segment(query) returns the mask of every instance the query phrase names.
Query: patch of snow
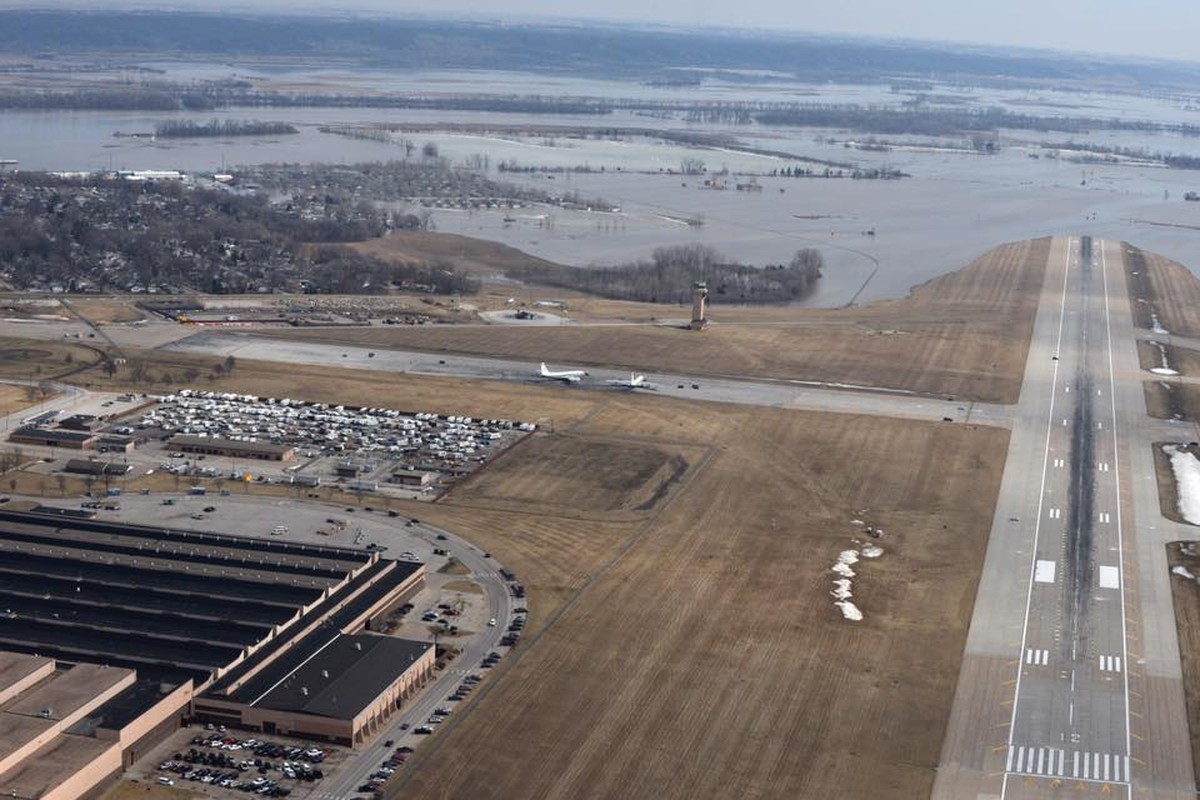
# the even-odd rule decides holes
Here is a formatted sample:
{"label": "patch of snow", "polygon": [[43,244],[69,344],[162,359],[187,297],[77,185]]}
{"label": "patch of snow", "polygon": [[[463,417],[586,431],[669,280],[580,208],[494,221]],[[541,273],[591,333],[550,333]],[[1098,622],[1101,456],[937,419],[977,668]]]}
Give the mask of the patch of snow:
{"label": "patch of snow", "polygon": [[854,577],[855,573],[849,565],[839,562],[834,565],[830,570],[833,572],[848,578]]}
{"label": "patch of snow", "polygon": [[833,581],[835,588],[830,594],[838,600],[845,600],[852,597],[851,581],[848,579],[841,579]]}
{"label": "patch of snow", "polygon": [[1170,332],[1161,325],[1156,313],[1151,312],[1152,332],[1157,335],[1170,335]]}
{"label": "patch of snow", "polygon": [[878,558],[883,554],[884,550],[880,547],[869,543],[863,545],[860,552],[863,557],[868,558]]}
{"label": "patch of snow", "polygon": [[855,604],[848,600],[844,600],[835,603],[841,610],[845,619],[853,621],[860,621],[864,618],[862,613]]}
{"label": "patch of snow", "polygon": [[1195,576],[1184,566],[1178,565],[1171,569],[1171,573],[1190,580],[1195,580]]}
{"label": "patch of snow", "polygon": [[1163,450],[1169,455],[1176,481],[1178,510],[1185,521],[1200,526],[1200,462],[1192,453],[1179,449],[1172,445],[1166,445]]}
{"label": "patch of snow", "polygon": [[850,524],[860,527],[866,524],[862,519],[851,519]]}
{"label": "patch of snow", "polygon": [[843,564],[855,564],[859,559],[859,553],[855,550],[845,550],[840,553],[838,557],[838,563]]}
{"label": "patch of snow", "polygon": [[1154,374],[1168,376],[1174,376],[1179,374],[1177,371],[1168,367],[1156,367],[1149,370]]}

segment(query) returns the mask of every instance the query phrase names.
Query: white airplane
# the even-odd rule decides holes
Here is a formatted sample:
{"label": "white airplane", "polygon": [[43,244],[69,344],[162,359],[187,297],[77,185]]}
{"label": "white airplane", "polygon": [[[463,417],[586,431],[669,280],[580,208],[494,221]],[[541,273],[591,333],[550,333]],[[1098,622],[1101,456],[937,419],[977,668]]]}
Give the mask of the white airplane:
{"label": "white airplane", "polygon": [[631,373],[630,379],[612,379],[605,382],[610,386],[614,388],[631,390],[640,389],[654,390],[656,387],[652,384],[646,382],[645,375]]}
{"label": "white airplane", "polygon": [[590,373],[584,370],[575,370],[553,371],[549,370],[545,362],[541,362],[540,367],[540,376],[549,379],[560,380],[569,383],[578,383],[582,377],[586,376]]}

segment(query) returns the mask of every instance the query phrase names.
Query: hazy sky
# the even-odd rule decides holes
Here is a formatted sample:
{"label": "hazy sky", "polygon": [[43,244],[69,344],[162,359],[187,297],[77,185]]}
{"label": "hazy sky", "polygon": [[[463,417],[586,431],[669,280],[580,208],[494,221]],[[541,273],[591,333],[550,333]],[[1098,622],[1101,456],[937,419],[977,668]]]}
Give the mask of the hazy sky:
{"label": "hazy sky", "polygon": [[[694,26],[750,27],[955,41],[1199,60],[1200,0],[972,0],[653,0],[380,0],[190,0],[164,0],[170,4],[195,9],[288,10],[324,8],[359,9],[377,12],[498,16],[592,17],[620,21],[659,21]],[[0,7],[123,6],[152,7],[159,4],[146,0],[113,0],[90,3],[79,0],[0,0]]]}

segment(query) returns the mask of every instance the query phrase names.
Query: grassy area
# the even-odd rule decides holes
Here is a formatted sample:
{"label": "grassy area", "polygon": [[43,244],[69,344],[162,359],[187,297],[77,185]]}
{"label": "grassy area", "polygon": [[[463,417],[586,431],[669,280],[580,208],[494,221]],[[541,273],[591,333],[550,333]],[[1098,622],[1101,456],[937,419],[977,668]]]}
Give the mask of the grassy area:
{"label": "grassy area", "polygon": [[[1195,779],[1200,783],[1200,585],[1195,581],[1173,575],[1169,577],[1178,638],[1183,679],[1184,694],[1189,724],[1190,742]],[[1170,567],[1183,566],[1194,575],[1200,574],[1200,558],[1193,543],[1174,542],[1167,545],[1167,559]]]}
{"label": "grassy area", "polygon": [[85,366],[98,363],[100,359],[100,352],[83,344],[44,340],[15,338],[2,338],[0,342],[0,378],[31,380],[51,379],[72,373]]}
{"label": "grassy area", "polygon": [[1200,336],[1200,284],[1192,273],[1181,265],[1164,257],[1123,244],[1129,292],[1135,322],[1139,327],[1151,329],[1155,317],[1161,326],[1172,333],[1193,337]]}
{"label": "grassy area", "polygon": [[31,406],[41,401],[41,396],[36,387],[18,386],[0,384],[0,416],[6,416],[15,412]]}
{"label": "grassy area", "polygon": [[[698,420],[700,430],[722,429],[711,450],[646,523],[600,535],[595,526],[514,513],[490,517],[486,547],[521,575],[536,602],[557,587],[563,599],[503,677],[472,713],[440,733],[400,792],[471,796],[487,791],[499,796],[660,796],[669,797],[788,796],[875,797],[881,785],[904,797],[928,795],[939,754],[1003,462],[1006,432],[759,409],[733,409],[631,398],[610,401],[610,407],[576,427],[581,435],[605,436],[623,419],[622,440],[652,440],[676,418]],[[887,556],[862,568],[855,593],[867,620],[856,625],[843,620],[828,596],[828,567],[859,530],[849,523],[867,507],[870,520],[888,529]],[[520,750],[495,746],[516,737],[524,743]]]}
{"label": "grassy area", "polygon": [[164,786],[156,783],[142,782],[135,780],[123,780],[103,796],[103,800],[185,800],[204,797],[204,794],[180,787]]}
{"label": "grassy area", "polygon": [[654,325],[587,325],[527,327],[509,325],[439,326],[273,331],[263,335],[356,345],[448,352],[570,364],[616,366],[645,371],[858,383],[994,402],[1016,402],[1051,240],[1042,239],[1000,246],[959,271],[918,287],[908,298],[844,310],[806,310],[784,307],[764,309],[754,325],[754,310],[739,309],[737,322],[722,320],[720,310],[714,312],[715,325],[701,333]]}

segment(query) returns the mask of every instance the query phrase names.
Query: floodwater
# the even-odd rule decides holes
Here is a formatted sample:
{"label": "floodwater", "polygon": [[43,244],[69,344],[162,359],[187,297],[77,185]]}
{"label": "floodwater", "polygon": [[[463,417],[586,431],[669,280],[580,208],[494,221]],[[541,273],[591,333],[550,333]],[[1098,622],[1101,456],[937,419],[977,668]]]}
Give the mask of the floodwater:
{"label": "floodwater", "polygon": [[[251,109],[217,113],[72,112],[0,112],[0,159],[18,159],[20,169],[48,170],[159,169],[212,172],[266,162],[347,163],[402,158],[401,145],[345,138],[319,132],[318,125],[359,123],[608,126],[730,132],[748,146],[810,158],[903,170],[912,177],[897,181],[778,178],[768,173],[797,163],[791,159],[727,150],[699,150],[649,137],[580,138],[451,132],[404,133],[418,145],[435,141],[442,156],[458,164],[475,155],[487,156],[494,177],[588,198],[601,197],[620,206],[620,213],[529,209],[511,213],[438,210],[433,214],[437,229],[497,240],[558,262],[582,266],[645,259],[658,246],[693,243],[712,245],[732,259],[755,264],[786,262],[801,247],[819,247],[826,259],[825,275],[807,305],[830,306],[901,296],[911,287],[961,266],[1001,242],[1059,233],[1123,239],[1200,270],[1200,203],[1183,202],[1183,193],[1200,190],[1200,172],[1133,165],[1076,163],[1039,147],[1041,141],[1072,141],[1200,156],[1200,138],[1158,133],[1100,132],[1072,136],[1021,131],[1001,132],[998,155],[970,153],[968,142],[912,137],[875,137],[916,146],[875,153],[846,147],[842,143],[867,137],[829,130],[699,125],[620,112],[605,117],[363,109]],[[251,76],[416,93],[475,93],[482,84],[495,94],[690,99],[750,99],[897,104],[906,98],[884,86],[833,86],[778,82],[754,86],[706,80],[700,87],[648,87],[627,83],[504,73],[390,73],[262,69]],[[1200,122],[1200,101],[1190,98],[937,87],[973,106],[1000,105],[1028,113]],[[204,121],[215,118],[291,121],[301,133],[278,137],[155,141],[112,136],[116,133],[148,132],[168,118]],[[705,189],[698,178],[676,174],[683,158],[701,158],[710,170],[729,169],[728,190]],[[248,76],[250,67],[158,64],[170,78]],[[500,175],[495,166],[510,158],[523,165],[556,168],[588,166],[591,174]],[[754,174],[761,191],[736,191],[737,173]]]}

